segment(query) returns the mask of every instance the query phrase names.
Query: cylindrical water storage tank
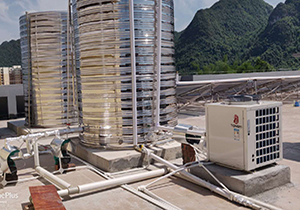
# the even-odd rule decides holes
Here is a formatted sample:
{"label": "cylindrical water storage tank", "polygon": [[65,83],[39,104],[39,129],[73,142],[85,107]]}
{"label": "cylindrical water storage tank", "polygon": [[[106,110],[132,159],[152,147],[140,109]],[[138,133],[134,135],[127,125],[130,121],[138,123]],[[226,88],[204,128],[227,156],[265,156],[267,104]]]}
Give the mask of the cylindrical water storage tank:
{"label": "cylindrical water storage tank", "polygon": [[[23,81],[25,100],[25,105],[26,121],[28,126],[39,127],[46,127],[61,126],[65,124],[71,124],[78,121],[78,114],[76,114],[76,100],[73,88],[74,81],[71,70],[71,57],[67,57],[70,53],[68,52],[67,29],[67,12],[38,12],[36,13],[28,13],[20,17],[20,25],[21,47],[22,59]],[[69,66],[69,72],[67,68]]]}
{"label": "cylindrical water storage tank", "polygon": [[[80,116],[83,124],[87,127],[81,137],[81,142],[86,145],[94,147],[108,144],[133,143],[132,80],[130,29],[129,0],[73,0],[73,12],[75,31],[75,40],[80,43],[75,43],[77,56],[77,64],[80,69],[80,101],[81,109]],[[154,131],[155,121],[157,71],[156,66],[157,56],[157,38],[158,0],[134,0],[135,48],[136,53],[137,113],[137,129],[139,142],[146,142],[146,135]],[[162,31],[162,54],[161,71],[160,120],[162,125],[177,125],[175,88],[174,43],[174,27],[173,0],[163,0]]]}

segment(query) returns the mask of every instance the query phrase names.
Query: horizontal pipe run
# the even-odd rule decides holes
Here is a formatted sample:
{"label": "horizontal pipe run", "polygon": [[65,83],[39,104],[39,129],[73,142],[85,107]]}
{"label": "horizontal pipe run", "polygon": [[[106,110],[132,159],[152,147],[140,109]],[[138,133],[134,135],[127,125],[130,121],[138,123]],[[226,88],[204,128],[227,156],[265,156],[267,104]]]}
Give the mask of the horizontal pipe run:
{"label": "horizontal pipe run", "polygon": [[268,77],[255,77],[239,78],[229,79],[211,80],[191,81],[183,82],[179,81],[177,82],[177,86],[186,86],[197,85],[212,84],[221,83],[238,82],[249,81],[266,80],[277,80],[294,79],[300,79],[300,76],[273,76],[275,77],[270,76]]}
{"label": "horizontal pipe run", "polygon": [[50,172],[39,166],[37,166],[35,170],[36,170],[36,171],[39,175],[47,180],[56,186],[61,189],[66,189],[70,187],[72,185],[68,183],[58,177],[54,175]]}
{"label": "horizontal pipe run", "polygon": [[[121,185],[121,189],[122,188],[138,196],[143,199],[144,199],[161,208],[166,210],[170,210],[170,206],[149,196],[137,190],[136,190],[130,186],[126,185]],[[71,156],[87,165],[89,169],[93,171],[106,179],[110,179],[112,178],[111,174],[104,174],[104,172],[100,172],[99,169],[96,169],[88,163],[79,158],[75,156],[71,155]],[[138,168],[134,171],[144,169],[147,167],[142,167],[144,168]],[[125,171],[125,173],[130,171],[131,173],[132,171],[133,170],[129,170],[127,171]],[[121,171],[120,173],[122,173]],[[116,174],[115,172],[114,174]]]}
{"label": "horizontal pipe run", "polygon": [[148,179],[163,175],[168,171],[165,169],[159,169],[157,170],[151,171],[133,175],[112,179],[86,184],[71,188],[58,191],[59,196],[63,197],[68,195],[80,193],[83,193],[96,190],[102,190],[111,188],[125,184],[127,184]]}
{"label": "horizontal pipe run", "polygon": [[64,129],[48,131],[39,133],[36,133],[24,135],[18,137],[10,138],[6,138],[6,142],[18,141],[19,140],[25,140],[23,141],[30,139],[38,139],[44,137],[60,135],[82,132],[85,129],[82,127],[78,127],[76,128]]}
{"label": "horizontal pipe run", "polygon": [[174,141],[174,139],[172,138],[170,139],[168,139],[155,142],[150,145],[153,146],[160,145],[163,144],[168,143]]}
{"label": "horizontal pipe run", "polygon": [[169,210],[173,209],[173,207],[163,202],[148,195],[136,190],[133,188],[127,185],[123,185],[122,188],[143,199],[144,199],[149,202],[165,210]]}
{"label": "horizontal pipe run", "polygon": [[[256,199],[254,199],[250,197],[243,196],[241,197],[244,197],[249,201],[254,203],[265,208],[265,209],[276,210],[282,210],[282,209],[266,203],[258,200]],[[242,196],[240,195],[236,193],[232,192],[233,194],[237,196]]]}
{"label": "horizontal pipe run", "polygon": [[159,201],[164,204],[167,205],[167,208],[165,209],[170,210],[181,210],[180,208],[165,200],[158,196],[146,189],[144,189],[143,192],[144,193],[149,196],[158,201]]}
{"label": "horizontal pipe run", "polygon": [[[260,207],[256,205],[249,202],[245,202],[245,200],[241,199],[237,199],[229,192],[225,191],[221,188],[216,186],[197,177],[184,170],[179,172],[181,176],[185,179],[203,187],[207,188],[213,192],[214,192],[230,200],[234,200],[236,202],[252,208],[255,209],[260,209]],[[165,160],[152,153],[150,153],[150,157],[159,162],[162,163],[167,166],[173,170],[177,170],[180,168],[176,166],[168,161]]]}
{"label": "horizontal pipe run", "polygon": [[191,135],[206,136],[206,132],[204,129],[203,131],[201,130],[202,131],[198,130],[191,130],[177,129],[173,128],[175,127],[159,126],[158,129],[161,130],[166,130],[176,132],[180,132]]}
{"label": "horizontal pipe run", "polygon": [[[231,191],[229,190],[223,189],[201,179],[184,170],[180,171],[178,176],[189,181],[206,188],[226,198],[231,201],[241,204],[247,207],[249,207],[253,209],[263,209],[260,207],[262,207],[273,210],[282,210],[279,208],[271,205],[252,198],[247,197]],[[165,165],[171,169],[173,170],[177,170],[180,168],[173,164],[168,161],[167,161],[152,153],[149,154],[149,157]]]}
{"label": "horizontal pipe run", "polygon": [[[180,171],[181,175],[186,177],[190,180],[196,183],[200,183],[201,185],[206,187],[220,195],[226,197],[228,197],[227,193],[225,193],[222,189],[211,184],[191,174],[186,171],[182,170],[184,171]],[[168,161],[167,161],[152,153],[150,153],[150,158],[151,158],[165,165],[171,169],[173,170],[177,170],[180,169],[180,168],[176,166]]]}

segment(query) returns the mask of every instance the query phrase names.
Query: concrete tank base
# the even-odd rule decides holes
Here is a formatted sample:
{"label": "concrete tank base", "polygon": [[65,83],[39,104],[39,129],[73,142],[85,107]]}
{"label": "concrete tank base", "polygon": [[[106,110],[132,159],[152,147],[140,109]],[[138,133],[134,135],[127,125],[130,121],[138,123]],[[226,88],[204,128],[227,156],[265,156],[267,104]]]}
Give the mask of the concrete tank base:
{"label": "concrete tank base", "polygon": [[[134,150],[108,150],[88,148],[80,144],[80,140],[78,138],[74,138],[69,145],[68,149],[71,153],[80,158],[101,169],[108,172],[115,172],[143,166],[143,165],[147,165],[147,158],[141,153]],[[162,157],[167,160],[173,160],[181,157],[181,145],[175,141],[171,141],[171,142],[151,148],[154,152],[154,153]]]}
{"label": "concrete tank base", "polygon": [[[272,189],[289,183],[291,182],[291,172],[288,166],[274,164],[257,170],[251,173],[249,172],[238,171],[214,164],[206,166],[212,173],[218,179],[229,189],[235,192],[248,196],[252,196]],[[216,182],[203,168],[197,167],[191,169],[191,173],[201,178],[217,185],[219,185]]]}

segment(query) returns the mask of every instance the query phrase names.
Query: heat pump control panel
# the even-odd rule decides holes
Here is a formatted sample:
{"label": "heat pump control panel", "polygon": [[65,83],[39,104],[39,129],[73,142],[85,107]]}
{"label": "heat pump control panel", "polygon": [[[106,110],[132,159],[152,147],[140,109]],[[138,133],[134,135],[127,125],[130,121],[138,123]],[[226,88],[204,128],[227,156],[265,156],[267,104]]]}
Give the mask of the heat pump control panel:
{"label": "heat pump control panel", "polygon": [[206,130],[208,149],[208,157],[210,161],[229,166],[236,169],[249,171],[273,163],[282,159],[283,154],[282,150],[281,115],[282,102],[260,101],[252,102],[248,102],[230,103],[231,102],[207,104],[206,107]]}

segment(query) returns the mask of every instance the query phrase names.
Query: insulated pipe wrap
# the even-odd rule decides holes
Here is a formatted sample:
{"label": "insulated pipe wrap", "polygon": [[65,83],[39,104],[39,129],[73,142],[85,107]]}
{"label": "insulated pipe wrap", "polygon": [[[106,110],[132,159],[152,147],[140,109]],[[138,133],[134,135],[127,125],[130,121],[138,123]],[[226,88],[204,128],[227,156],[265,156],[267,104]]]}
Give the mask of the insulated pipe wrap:
{"label": "insulated pipe wrap", "polygon": [[167,171],[166,169],[159,169],[157,170],[149,171],[133,175],[126,176],[107,180],[92,183],[80,185],[66,189],[65,189],[58,191],[58,195],[62,197],[65,196],[79,193],[83,193],[90,192],[96,190],[103,190],[119,186],[125,184],[127,184],[148,179],[164,175]]}
{"label": "insulated pipe wrap", "polygon": [[39,166],[37,166],[35,170],[36,170],[36,171],[40,176],[44,178],[50,182],[54,184],[58,187],[62,189],[66,189],[70,187],[72,185],[68,183],[58,177],[54,175],[48,171]]}

